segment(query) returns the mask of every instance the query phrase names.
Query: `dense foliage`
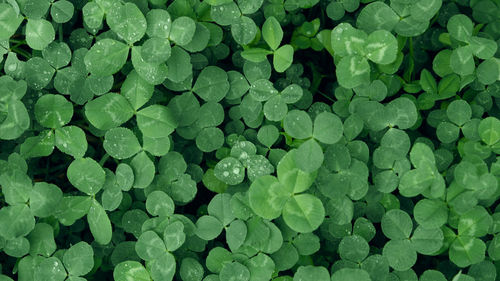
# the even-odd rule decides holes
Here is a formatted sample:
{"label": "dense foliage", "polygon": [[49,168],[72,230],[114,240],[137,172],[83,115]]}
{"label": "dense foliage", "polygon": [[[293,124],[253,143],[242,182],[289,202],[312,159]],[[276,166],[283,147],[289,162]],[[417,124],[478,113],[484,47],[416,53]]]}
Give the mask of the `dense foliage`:
{"label": "dense foliage", "polygon": [[495,281],[500,267],[500,119],[500,0],[67,0],[0,0],[0,280],[43,281],[115,280],[250,281]]}

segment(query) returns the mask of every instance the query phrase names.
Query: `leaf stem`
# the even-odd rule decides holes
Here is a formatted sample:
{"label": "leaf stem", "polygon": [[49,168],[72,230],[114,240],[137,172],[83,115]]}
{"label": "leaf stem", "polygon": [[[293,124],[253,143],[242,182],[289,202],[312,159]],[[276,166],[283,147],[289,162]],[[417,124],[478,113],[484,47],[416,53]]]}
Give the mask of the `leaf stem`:
{"label": "leaf stem", "polygon": [[316,92],[318,89],[324,76],[320,75],[322,74],[318,72],[315,65],[311,62],[308,63],[308,64],[312,71],[312,79],[311,88],[312,92]]}
{"label": "leaf stem", "polygon": [[439,11],[440,13],[441,9],[439,9],[435,16],[431,19],[429,26],[432,26],[437,20],[439,15]]}
{"label": "leaf stem", "polygon": [[114,84],[112,88],[112,91],[119,90],[121,87],[124,81],[120,81],[120,82]]}
{"label": "leaf stem", "polygon": [[63,42],[63,28],[62,24],[59,24],[58,31],[58,35],[60,43],[61,42]]}
{"label": "leaf stem", "polygon": [[109,159],[110,156],[107,152],[106,155],[105,153],[99,162],[99,165],[102,166],[103,166],[108,159]]}
{"label": "leaf stem", "polygon": [[23,40],[9,39],[9,42],[17,44],[26,44],[26,42],[27,41]]}
{"label": "leaf stem", "polygon": [[408,45],[409,51],[409,55],[408,66],[407,70],[404,75],[405,80],[410,84],[413,79],[414,61],[414,56],[413,39],[414,38],[410,37],[408,39],[409,47]]}
{"label": "leaf stem", "polygon": [[477,25],[476,25],[473,31],[473,35],[476,36],[477,36],[477,35],[484,26],[484,24],[479,24]]}
{"label": "leaf stem", "polygon": [[332,102],[335,102],[335,100],[324,93],[318,90],[315,91],[324,97]]}
{"label": "leaf stem", "polygon": [[16,48],[19,46],[14,46],[16,47],[10,48],[10,52],[11,51],[15,53],[20,55],[26,59],[30,59],[32,55],[27,52],[23,50]]}
{"label": "leaf stem", "polygon": [[18,43],[17,43],[12,47],[10,48],[13,49],[14,49],[26,43],[20,42]]}

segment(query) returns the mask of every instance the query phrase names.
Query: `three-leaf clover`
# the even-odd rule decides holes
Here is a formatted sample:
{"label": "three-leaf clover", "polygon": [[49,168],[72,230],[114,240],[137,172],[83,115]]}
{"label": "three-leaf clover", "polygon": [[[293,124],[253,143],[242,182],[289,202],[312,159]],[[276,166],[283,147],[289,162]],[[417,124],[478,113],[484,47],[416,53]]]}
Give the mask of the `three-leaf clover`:
{"label": "three-leaf clover", "polygon": [[443,232],[440,228],[426,228],[419,226],[414,230],[412,221],[410,217],[405,211],[394,209],[387,212],[382,219],[381,224],[384,235],[390,239],[385,245],[383,249],[383,255],[387,260],[392,268],[401,271],[409,269],[417,262],[417,252],[426,255],[431,255],[438,251],[443,244],[444,237]]}
{"label": "three-leaf clover", "polygon": [[400,194],[406,197],[413,197],[422,194],[426,197],[431,198],[440,198],[444,193],[445,185],[443,177],[437,170],[434,153],[429,147],[429,146],[423,143],[415,143],[410,152],[410,159],[415,169],[410,170],[403,174],[398,187]]}
{"label": "three-leaf clover", "polygon": [[290,228],[298,232],[310,232],[316,229],[320,225],[324,218],[325,212],[322,202],[316,197],[307,193],[302,193],[310,187],[316,175],[299,170],[294,162],[297,151],[293,150],[282,159],[278,165],[278,178],[268,175],[257,178],[250,187],[249,192],[250,205],[253,211],[258,215],[267,219],[274,219],[282,215],[284,220]]}
{"label": "three-leaf clover", "polygon": [[[460,45],[453,50],[450,57],[450,68],[456,73],[462,76],[470,75],[474,73],[475,67],[474,56],[480,59],[487,60],[493,57],[498,47],[496,43],[493,40],[476,36],[473,35],[474,24],[466,15],[458,14],[449,19],[447,25],[447,29],[451,38],[460,42],[465,45]],[[478,72],[478,78],[483,79],[479,76]]]}
{"label": "three-leaf clover", "polygon": [[370,66],[368,60],[378,64],[385,65],[394,62],[396,59],[398,48],[398,43],[395,37],[388,31],[383,29],[372,32],[368,35],[365,31],[356,29],[348,23],[343,23],[338,25],[332,30],[331,37],[331,46],[335,55],[339,60],[336,69],[337,78],[340,85],[346,88],[353,88],[370,82]]}
{"label": "three-leaf clover", "polygon": [[247,60],[255,62],[260,62],[266,59],[267,55],[273,54],[273,63],[274,69],[278,72],[283,72],[289,68],[293,61],[294,49],[291,45],[287,44],[280,46],[283,39],[283,31],[279,22],[275,17],[272,16],[267,18],[262,27],[262,37],[271,50],[260,48],[250,48],[243,51],[241,55]]}

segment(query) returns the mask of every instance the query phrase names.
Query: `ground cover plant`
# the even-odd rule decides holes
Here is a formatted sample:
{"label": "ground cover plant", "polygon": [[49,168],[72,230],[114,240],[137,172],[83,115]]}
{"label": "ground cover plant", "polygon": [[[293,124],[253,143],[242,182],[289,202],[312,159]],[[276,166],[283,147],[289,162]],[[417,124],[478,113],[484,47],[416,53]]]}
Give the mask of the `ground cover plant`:
{"label": "ground cover plant", "polygon": [[495,281],[500,269],[500,157],[500,0],[0,0],[0,280],[58,280],[312,281]]}

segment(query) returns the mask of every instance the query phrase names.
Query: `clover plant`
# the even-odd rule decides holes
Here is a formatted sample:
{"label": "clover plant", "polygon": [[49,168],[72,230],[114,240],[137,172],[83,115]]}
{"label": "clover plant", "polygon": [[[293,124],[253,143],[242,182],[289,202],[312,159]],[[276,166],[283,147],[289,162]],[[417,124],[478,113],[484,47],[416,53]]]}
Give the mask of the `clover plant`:
{"label": "clover plant", "polygon": [[500,0],[0,0],[0,280],[43,281],[117,280],[158,281],[492,281],[500,279],[500,19]]}

